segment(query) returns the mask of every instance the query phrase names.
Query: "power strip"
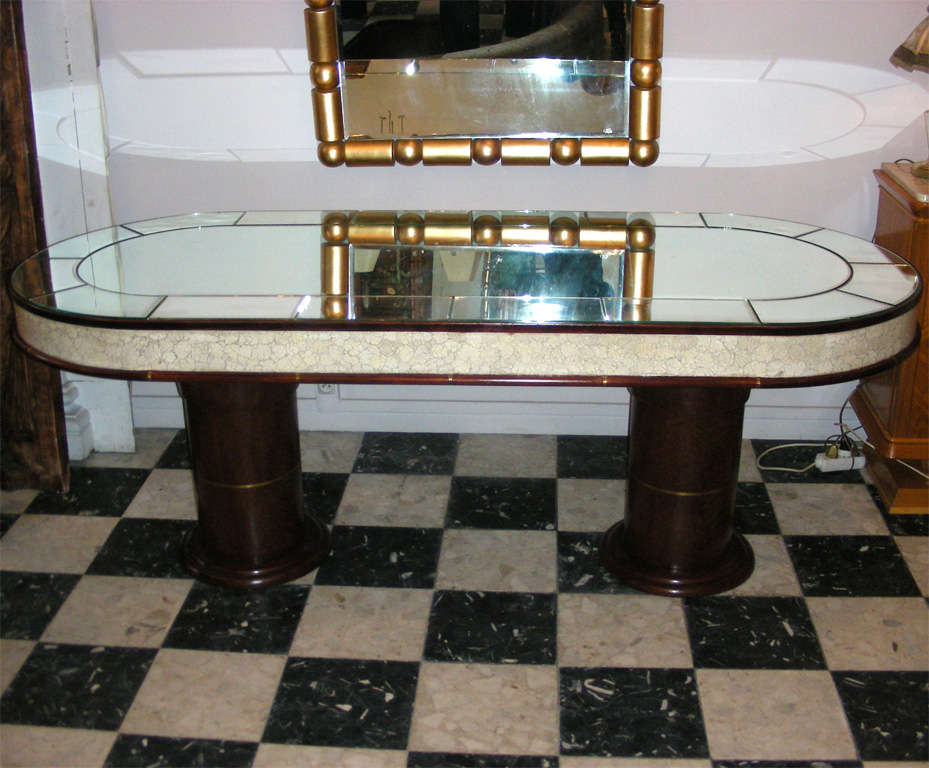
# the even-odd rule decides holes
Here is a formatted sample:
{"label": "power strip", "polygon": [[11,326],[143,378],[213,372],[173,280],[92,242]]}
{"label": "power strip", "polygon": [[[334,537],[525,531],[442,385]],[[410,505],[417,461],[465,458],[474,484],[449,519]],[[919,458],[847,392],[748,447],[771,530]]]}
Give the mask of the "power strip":
{"label": "power strip", "polygon": [[862,455],[852,455],[850,451],[844,450],[839,450],[836,457],[827,457],[825,453],[820,453],[815,456],[815,467],[822,472],[844,471],[864,468],[866,464],[866,458]]}

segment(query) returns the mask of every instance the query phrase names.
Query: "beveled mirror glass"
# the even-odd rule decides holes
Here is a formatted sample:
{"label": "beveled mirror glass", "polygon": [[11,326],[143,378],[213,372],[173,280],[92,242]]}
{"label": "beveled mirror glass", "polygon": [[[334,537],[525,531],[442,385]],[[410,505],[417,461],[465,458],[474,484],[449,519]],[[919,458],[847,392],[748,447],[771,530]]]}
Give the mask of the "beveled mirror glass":
{"label": "beveled mirror glass", "polygon": [[651,165],[658,155],[663,7],[657,0],[377,0],[307,0],[306,26],[319,157],[325,165],[504,164]]}

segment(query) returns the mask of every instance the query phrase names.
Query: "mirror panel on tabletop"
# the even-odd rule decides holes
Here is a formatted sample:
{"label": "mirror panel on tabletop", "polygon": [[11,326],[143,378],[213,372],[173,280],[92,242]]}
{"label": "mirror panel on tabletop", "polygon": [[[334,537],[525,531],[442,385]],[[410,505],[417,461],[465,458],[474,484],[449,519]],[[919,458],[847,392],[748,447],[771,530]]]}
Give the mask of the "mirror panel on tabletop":
{"label": "mirror panel on tabletop", "polygon": [[355,325],[427,326],[469,324],[534,325],[594,324],[614,328],[635,325],[731,326],[751,331],[773,327],[853,322],[894,311],[918,294],[919,280],[912,265],[875,245],[841,233],[803,224],[727,214],[667,214],[534,211],[330,211],[202,214],[128,224],[62,241],[23,263],[11,276],[13,293],[35,308],[47,312],[150,323],[263,320],[298,326],[321,322]]}
{"label": "mirror panel on tabletop", "polygon": [[663,7],[657,0],[378,0],[307,0],[306,25],[313,103],[320,160],[327,165],[469,165],[473,164],[560,165],[650,165],[657,159],[660,116]]}

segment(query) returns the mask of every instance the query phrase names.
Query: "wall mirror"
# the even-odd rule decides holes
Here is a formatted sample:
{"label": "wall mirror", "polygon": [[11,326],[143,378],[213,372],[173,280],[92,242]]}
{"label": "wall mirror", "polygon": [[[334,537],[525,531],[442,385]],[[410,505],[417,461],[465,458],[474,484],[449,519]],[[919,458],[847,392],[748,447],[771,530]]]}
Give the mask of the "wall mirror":
{"label": "wall mirror", "polygon": [[468,165],[472,164],[559,165],[650,165],[657,159],[660,116],[663,7],[658,0],[335,0],[307,0],[305,16],[316,132],[320,159],[325,165]]}

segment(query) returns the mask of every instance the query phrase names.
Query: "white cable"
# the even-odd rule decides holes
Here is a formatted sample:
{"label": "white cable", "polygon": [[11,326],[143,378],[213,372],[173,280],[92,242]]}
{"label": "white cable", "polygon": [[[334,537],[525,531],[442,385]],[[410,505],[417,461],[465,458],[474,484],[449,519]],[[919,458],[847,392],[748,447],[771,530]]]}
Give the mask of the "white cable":
{"label": "white cable", "polygon": [[[855,433],[855,437],[863,444],[874,450],[876,450],[873,444],[862,438],[856,432],[864,428],[860,426],[853,428],[847,427],[847,425],[841,424],[841,428],[846,428],[848,432]],[[925,473],[919,469],[900,459],[889,459],[909,469],[918,475],[929,480],[929,474]]]}
{"label": "white cable", "polygon": [[803,473],[808,471],[815,466],[815,461],[807,466],[800,469],[784,467],[763,466],[761,463],[762,458],[769,453],[775,450],[792,447],[816,447],[821,445],[821,443],[789,443],[770,447],[761,453],[756,460],[756,466],[760,469],[782,471],[794,473]]}

